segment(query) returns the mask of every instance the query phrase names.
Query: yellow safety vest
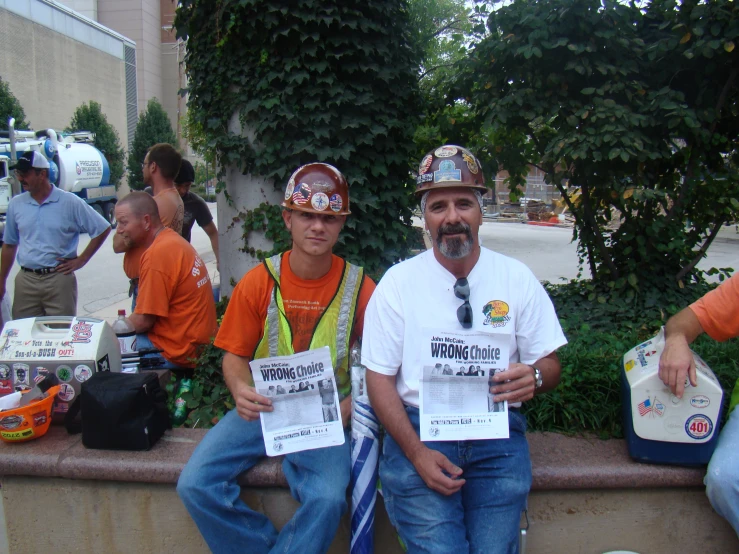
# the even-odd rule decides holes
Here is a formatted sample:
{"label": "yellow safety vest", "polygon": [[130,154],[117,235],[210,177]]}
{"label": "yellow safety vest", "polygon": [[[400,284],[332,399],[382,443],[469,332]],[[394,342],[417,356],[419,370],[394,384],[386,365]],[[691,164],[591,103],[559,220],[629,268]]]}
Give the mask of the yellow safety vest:
{"label": "yellow safety vest", "polygon": [[[342,400],[351,393],[351,379],[349,373],[350,342],[359,294],[363,280],[363,268],[344,261],[344,266],[342,278],[331,302],[319,319],[313,333],[308,350],[329,346],[339,396]],[[280,272],[283,255],[277,255],[263,261],[274,282],[273,291],[267,313],[262,337],[256,347],[252,359],[280,356],[286,356],[295,354],[291,327],[285,313],[281,291]]]}

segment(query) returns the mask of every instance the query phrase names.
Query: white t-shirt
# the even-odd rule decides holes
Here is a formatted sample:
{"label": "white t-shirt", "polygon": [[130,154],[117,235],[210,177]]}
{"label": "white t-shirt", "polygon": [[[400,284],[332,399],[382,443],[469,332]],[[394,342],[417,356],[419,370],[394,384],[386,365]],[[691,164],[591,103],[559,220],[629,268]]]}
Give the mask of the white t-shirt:
{"label": "white t-shirt", "polygon": [[451,332],[478,331],[510,334],[510,363],[533,363],[564,345],[566,341],[551,301],[541,284],[523,263],[482,247],[480,258],[468,276],[473,317],[472,329],[465,330],[457,319],[457,309],[464,302],[456,297],[453,290],[456,278],[438,262],[430,250],[390,268],[380,281],[369,303],[365,314],[362,344],[362,363],[370,370],[386,375],[397,375],[397,390],[405,405],[419,407],[419,379],[421,375],[421,328],[434,328]]}

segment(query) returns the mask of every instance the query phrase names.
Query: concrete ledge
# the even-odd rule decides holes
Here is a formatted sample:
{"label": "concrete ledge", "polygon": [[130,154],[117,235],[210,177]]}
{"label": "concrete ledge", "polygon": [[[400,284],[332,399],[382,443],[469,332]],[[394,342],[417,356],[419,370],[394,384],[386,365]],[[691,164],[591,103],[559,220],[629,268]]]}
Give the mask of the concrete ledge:
{"label": "concrete ledge", "polygon": [[[64,428],[53,426],[45,437],[27,443],[13,444],[0,443],[0,475],[56,477],[102,481],[120,481],[175,484],[182,469],[207,430],[179,429],[170,430],[150,451],[141,452],[98,450],[87,449],[82,445],[80,435],[69,436]],[[554,433],[529,433],[528,437],[533,469],[533,490],[609,489],[622,488],[702,487],[705,469],[643,464],[632,461],[628,455],[626,444],[624,440],[603,440],[593,437],[569,437]],[[288,487],[282,470],[280,457],[265,460],[241,476],[240,483],[246,487]]]}
{"label": "concrete ledge", "polygon": [[[63,428],[53,427],[45,438],[21,444],[0,444],[1,505],[4,509],[6,537],[10,554],[32,554],[51,551],[85,553],[111,552],[136,553],[175,551],[182,554],[206,554],[209,550],[176,494],[174,483],[206,430],[174,429],[147,452],[88,450],[82,446],[80,436],[69,436]],[[529,437],[534,479],[529,501],[529,528],[527,554],[599,553],[618,549],[653,554],[672,554],[676,552],[739,553],[739,540],[729,524],[713,512],[702,488],[704,470],[634,463],[628,456],[625,441],[533,433]],[[241,476],[242,499],[253,508],[267,515],[280,530],[299,506],[288,491],[279,458],[268,459]],[[385,554],[403,554],[384,509],[383,500],[378,496],[375,533],[375,551]],[[328,554],[339,554],[349,551],[350,519],[344,515]],[[40,508],[39,499],[53,503],[53,510]],[[27,531],[53,528],[54,533]]]}

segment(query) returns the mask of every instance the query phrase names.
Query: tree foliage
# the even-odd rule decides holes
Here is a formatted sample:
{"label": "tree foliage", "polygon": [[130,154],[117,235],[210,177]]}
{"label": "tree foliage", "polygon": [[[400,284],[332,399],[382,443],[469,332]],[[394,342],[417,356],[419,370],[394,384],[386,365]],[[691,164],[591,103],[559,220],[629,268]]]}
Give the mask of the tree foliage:
{"label": "tree foliage", "polygon": [[444,98],[448,81],[455,72],[455,65],[467,55],[466,43],[469,39],[473,26],[473,21],[464,0],[409,0],[409,15],[410,39],[420,58],[419,81],[426,104],[437,103]]}
{"label": "tree foliage", "polygon": [[0,130],[7,130],[9,117],[15,118],[15,129],[23,130],[30,128],[30,124],[25,119],[25,113],[19,101],[13,94],[8,83],[0,78]]}
{"label": "tree foliage", "polygon": [[125,153],[120,143],[119,135],[115,129],[108,121],[106,116],[103,112],[100,104],[92,100],[88,103],[84,103],[75,110],[66,132],[89,131],[95,134],[94,146],[106,156],[110,169],[110,182],[117,186],[123,176]]}
{"label": "tree foliage", "polygon": [[[550,0],[535,2],[517,0],[492,12],[487,22],[487,33],[471,54],[461,95],[470,98],[480,118],[479,124],[508,135],[509,141],[498,143],[499,157],[512,176],[511,188],[519,186],[530,162],[544,169],[548,180],[560,189],[576,219],[575,237],[598,285],[623,292],[628,298],[650,287],[681,286],[685,280],[702,278],[695,267],[723,223],[737,215],[739,206],[736,165],[739,116],[737,77],[739,58],[734,46],[739,36],[739,8],[730,0],[716,0],[704,3],[655,0],[642,7],[601,0]],[[576,195],[567,196],[569,184],[579,187]]]}
{"label": "tree foliage", "polygon": [[[290,174],[299,166],[315,160],[333,164],[345,174],[350,185],[352,215],[348,219],[337,251],[373,272],[391,264],[408,253],[406,238],[410,225],[410,170],[416,161],[412,153],[412,137],[417,111],[417,60],[409,43],[406,5],[404,1],[273,0],[264,2],[185,0],[180,2],[175,22],[179,38],[187,39],[188,109],[195,127],[203,130],[208,147],[215,150],[220,170],[235,164],[245,173],[270,178],[277,189],[283,189]],[[260,228],[274,234],[282,226],[278,208],[262,207],[259,214],[242,214],[249,223],[245,233]],[[233,132],[236,118],[244,132]]]}
{"label": "tree foliage", "polygon": [[167,114],[157,99],[153,98],[148,103],[147,108],[139,117],[128,158],[128,184],[132,190],[143,190],[145,186],[143,180],[142,165],[149,148],[158,143],[168,143],[177,147],[176,137]]}

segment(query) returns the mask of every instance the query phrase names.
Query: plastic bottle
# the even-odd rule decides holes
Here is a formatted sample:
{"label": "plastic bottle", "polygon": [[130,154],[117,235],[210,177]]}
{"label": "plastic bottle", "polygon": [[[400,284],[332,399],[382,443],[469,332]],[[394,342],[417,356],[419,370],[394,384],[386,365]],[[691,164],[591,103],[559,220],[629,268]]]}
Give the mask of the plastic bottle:
{"label": "plastic bottle", "polygon": [[180,382],[174,404],[175,406],[172,421],[173,425],[180,425],[184,423],[187,418],[187,409],[186,402],[182,397],[183,394],[190,391],[192,386],[192,379],[183,378]]}
{"label": "plastic bottle", "polygon": [[112,327],[118,338],[120,346],[121,354],[130,354],[136,352],[136,332],[133,326],[127,318],[126,320],[126,311],[123,309],[118,310],[118,318],[114,323]]}

